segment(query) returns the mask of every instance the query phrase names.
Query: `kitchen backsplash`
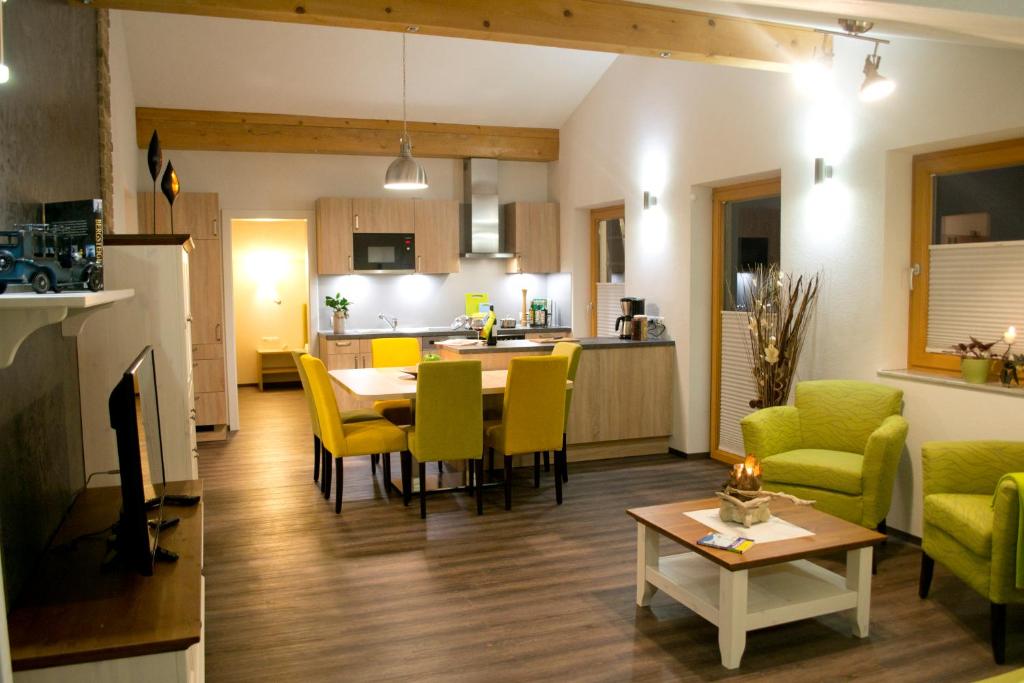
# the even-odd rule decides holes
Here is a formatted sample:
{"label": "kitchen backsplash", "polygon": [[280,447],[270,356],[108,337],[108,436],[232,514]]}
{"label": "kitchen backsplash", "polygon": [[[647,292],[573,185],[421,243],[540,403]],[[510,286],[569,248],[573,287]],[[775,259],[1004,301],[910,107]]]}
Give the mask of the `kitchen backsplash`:
{"label": "kitchen backsplash", "polygon": [[510,275],[506,273],[506,260],[462,259],[461,272],[448,275],[407,274],[403,275],[359,275],[321,276],[317,278],[318,328],[325,331],[331,329],[330,312],[324,305],[324,296],[338,293],[352,301],[347,328],[377,328],[385,326],[377,317],[381,312],[398,318],[400,326],[433,326],[446,325],[465,310],[464,294],[472,292],[486,292],[498,316],[512,315],[518,318],[521,309],[522,289],[526,287],[528,298],[551,298],[555,304],[553,324],[569,326],[571,314],[571,276],[568,272],[547,275],[521,274]]}

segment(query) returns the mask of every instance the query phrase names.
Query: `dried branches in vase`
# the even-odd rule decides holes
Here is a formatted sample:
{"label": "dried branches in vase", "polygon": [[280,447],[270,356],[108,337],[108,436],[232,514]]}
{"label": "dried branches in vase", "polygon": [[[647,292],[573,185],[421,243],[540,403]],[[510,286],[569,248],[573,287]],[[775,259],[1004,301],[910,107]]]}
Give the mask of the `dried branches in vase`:
{"label": "dried branches in vase", "polygon": [[819,290],[820,274],[793,277],[774,265],[756,267],[748,288],[748,299],[751,303],[748,315],[748,324],[752,369],[757,395],[750,403],[751,407],[757,409],[783,405],[787,403],[796,367],[816,304]]}

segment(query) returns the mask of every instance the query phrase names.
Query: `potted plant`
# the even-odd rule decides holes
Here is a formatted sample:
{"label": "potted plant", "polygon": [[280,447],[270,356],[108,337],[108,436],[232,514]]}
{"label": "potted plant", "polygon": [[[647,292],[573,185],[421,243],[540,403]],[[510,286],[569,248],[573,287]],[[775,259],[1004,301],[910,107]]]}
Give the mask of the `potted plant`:
{"label": "potted plant", "polygon": [[333,310],[332,323],[333,332],[337,334],[343,333],[345,321],[349,316],[349,307],[352,302],[342,297],[339,293],[333,296],[328,295],[325,300],[327,307]]}
{"label": "potted plant", "polygon": [[983,384],[987,383],[992,362],[992,358],[989,354],[990,350],[997,342],[983,343],[971,335],[969,343],[958,343],[952,348],[961,357],[961,375],[966,382],[976,384]]}

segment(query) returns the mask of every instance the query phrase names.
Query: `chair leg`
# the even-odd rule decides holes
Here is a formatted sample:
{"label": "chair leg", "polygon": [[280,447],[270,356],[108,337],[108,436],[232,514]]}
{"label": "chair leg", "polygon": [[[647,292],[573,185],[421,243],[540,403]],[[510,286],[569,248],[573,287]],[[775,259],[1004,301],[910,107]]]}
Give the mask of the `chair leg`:
{"label": "chair leg", "polygon": [[483,487],[481,483],[483,476],[483,461],[482,457],[480,459],[476,459],[474,465],[476,472],[476,486],[475,488],[477,511],[478,516],[483,514]]}
{"label": "chair leg", "polygon": [[561,451],[562,455],[562,472],[563,482],[568,482],[567,452],[566,434],[563,432],[562,447]]}
{"label": "chair leg", "polygon": [[489,464],[488,466],[490,479],[493,480],[495,475],[494,454],[494,447],[489,448]]}
{"label": "chair leg", "polygon": [[554,452],[555,468],[556,500],[557,505],[561,505],[563,501],[563,473],[565,466],[564,454],[558,451]]}
{"label": "chair leg", "polygon": [[403,503],[406,507],[410,504],[411,498],[412,476],[411,453],[408,451],[402,451],[401,456],[402,487],[403,489]]}
{"label": "chair leg", "polygon": [[333,454],[324,447],[322,450],[322,474],[323,494],[324,498],[329,500],[331,491],[332,466]]}
{"label": "chair leg", "polygon": [[504,473],[505,479],[504,483],[505,503],[505,510],[511,510],[512,491],[511,487],[512,473],[512,456],[506,454],[504,457]]}
{"label": "chair leg", "polygon": [[[539,489],[540,485],[540,464],[541,452],[534,452],[534,487]],[[547,461],[548,457],[548,452],[544,451],[545,461]]]}
{"label": "chair leg", "polygon": [[321,446],[319,437],[314,434],[313,441],[313,448],[314,462],[313,479],[315,482],[319,481],[320,469],[320,448]]}
{"label": "chair leg", "polygon": [[384,485],[385,493],[389,494],[392,488],[391,480],[392,476],[391,461],[391,453],[384,453],[382,456],[382,468],[385,480]]}
{"label": "chair leg", "polygon": [[927,554],[922,552],[919,586],[919,597],[923,599],[927,598],[932,580],[934,568],[934,559]]}
{"label": "chair leg", "polygon": [[877,532],[886,536],[886,537],[881,543],[882,546],[886,546],[888,538],[887,537],[887,526],[886,519],[882,519],[877,526],[876,529]]}
{"label": "chair leg", "polygon": [[466,467],[467,495],[473,496],[475,492],[474,487],[474,480],[476,467],[474,460],[465,460]]}
{"label": "chair leg", "polygon": [[437,463],[438,472],[439,474],[443,474],[443,462],[439,460]]}
{"label": "chair leg", "polygon": [[996,663],[1001,665],[1005,663],[1006,627],[1007,604],[1003,604],[991,603],[991,634],[993,655]]}
{"label": "chair leg", "polygon": [[419,477],[420,481],[419,492],[420,514],[421,519],[426,519],[426,462],[419,462]]}
{"label": "chair leg", "polygon": [[341,458],[334,458],[336,474],[335,491],[335,513],[340,514],[342,506],[343,480],[343,462]]}
{"label": "chair leg", "polygon": [[550,461],[549,454],[545,451],[543,460],[544,468],[545,473],[550,471]]}
{"label": "chair leg", "polygon": [[371,454],[370,458],[371,468],[371,475],[374,476],[376,475],[376,470],[378,458],[378,454]]}

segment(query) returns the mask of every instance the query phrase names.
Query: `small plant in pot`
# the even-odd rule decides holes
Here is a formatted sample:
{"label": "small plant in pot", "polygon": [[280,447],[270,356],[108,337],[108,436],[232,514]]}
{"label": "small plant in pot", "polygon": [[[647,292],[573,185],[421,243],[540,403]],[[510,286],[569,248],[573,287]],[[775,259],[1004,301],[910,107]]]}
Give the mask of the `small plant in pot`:
{"label": "small plant in pot", "polygon": [[333,310],[332,323],[333,333],[340,334],[344,332],[345,319],[349,318],[349,308],[353,303],[342,297],[339,293],[333,296],[328,295],[325,299],[326,306]]}
{"label": "small plant in pot", "polygon": [[993,358],[989,351],[998,342],[984,343],[972,336],[969,343],[958,343],[952,348],[961,357],[961,374],[966,383],[985,384],[988,380]]}

